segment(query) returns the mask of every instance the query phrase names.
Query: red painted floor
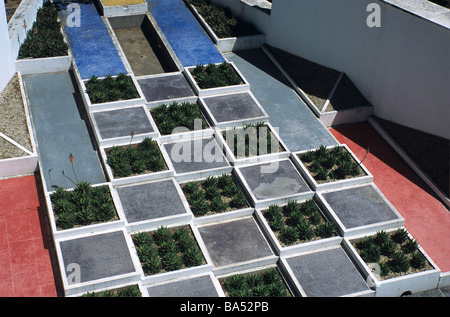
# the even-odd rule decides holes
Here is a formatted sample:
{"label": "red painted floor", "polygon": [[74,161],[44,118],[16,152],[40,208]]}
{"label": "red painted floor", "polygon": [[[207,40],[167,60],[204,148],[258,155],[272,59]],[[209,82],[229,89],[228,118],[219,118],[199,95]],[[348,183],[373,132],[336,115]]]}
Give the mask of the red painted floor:
{"label": "red painted floor", "polygon": [[57,289],[53,272],[51,258],[51,249],[44,217],[45,206],[40,202],[36,178],[32,175],[4,180],[0,180],[0,297],[57,297]]}
{"label": "red painted floor", "polygon": [[368,123],[362,123],[334,128],[329,130],[340,143],[345,143],[361,161],[366,152],[366,148],[370,146],[370,153],[363,164],[373,175],[375,184],[405,219],[405,227],[419,243],[424,250],[436,264],[442,272],[450,272],[450,213],[434,195],[431,191],[412,170],[376,132]]}

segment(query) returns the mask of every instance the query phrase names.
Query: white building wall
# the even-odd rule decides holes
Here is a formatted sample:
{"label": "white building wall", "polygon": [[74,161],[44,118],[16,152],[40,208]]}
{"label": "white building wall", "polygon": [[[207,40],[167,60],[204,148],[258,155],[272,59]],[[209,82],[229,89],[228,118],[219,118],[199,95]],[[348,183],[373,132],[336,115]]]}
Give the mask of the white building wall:
{"label": "white building wall", "polygon": [[4,89],[15,72],[14,58],[13,58],[10,44],[10,40],[8,31],[8,27],[4,1],[0,1],[0,92]]}
{"label": "white building wall", "polygon": [[[445,25],[450,25],[450,16],[447,9],[431,4],[424,0],[413,0],[420,3],[420,8],[427,8],[427,16],[438,16],[444,26],[432,22],[378,0],[273,0],[270,29],[267,33],[267,43],[294,54],[335,69],[345,72],[374,106],[375,115],[388,120],[433,134],[450,139],[450,28]],[[381,26],[372,28],[367,26],[366,19],[371,12],[367,12],[367,6],[371,3],[379,4],[381,11]]]}

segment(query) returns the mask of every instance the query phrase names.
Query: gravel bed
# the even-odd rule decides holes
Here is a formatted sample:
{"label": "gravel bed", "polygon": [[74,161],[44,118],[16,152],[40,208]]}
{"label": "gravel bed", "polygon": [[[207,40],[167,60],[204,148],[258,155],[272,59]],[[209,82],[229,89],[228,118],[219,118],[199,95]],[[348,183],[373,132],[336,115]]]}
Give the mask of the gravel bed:
{"label": "gravel bed", "polygon": [[[0,132],[14,140],[28,150],[32,151],[32,148],[28,128],[24,106],[23,104],[18,75],[16,73],[5,88],[0,94]],[[0,159],[7,158],[3,155],[7,156],[17,152],[11,151],[11,147],[16,147],[8,141],[1,139],[6,142],[1,142]],[[18,151],[23,152],[22,150],[18,149]]]}

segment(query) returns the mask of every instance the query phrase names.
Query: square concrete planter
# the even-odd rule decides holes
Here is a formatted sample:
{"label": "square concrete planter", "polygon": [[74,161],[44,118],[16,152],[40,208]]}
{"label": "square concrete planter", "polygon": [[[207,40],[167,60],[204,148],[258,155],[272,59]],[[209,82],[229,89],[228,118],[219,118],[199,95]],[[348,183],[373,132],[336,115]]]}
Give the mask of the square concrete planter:
{"label": "square concrete planter", "polygon": [[95,291],[101,289],[112,288],[116,288],[120,285],[126,284],[137,283],[140,279],[138,260],[134,251],[134,246],[130,236],[125,231],[125,229],[113,229],[104,231],[97,231],[73,237],[58,239],[55,241],[55,245],[62,281],[62,285],[66,296]]}
{"label": "square concrete planter", "polygon": [[351,252],[347,250],[345,240],[335,240],[331,244],[323,248],[280,257],[279,266],[289,285],[292,285],[292,289],[294,296],[307,297],[371,297],[375,296],[375,292],[367,283],[366,278],[353,258]]}
{"label": "square concrete planter", "polygon": [[134,1],[130,1],[128,5],[126,1],[119,5],[108,5],[108,1],[102,0],[98,0],[98,3],[103,16],[108,17],[110,16],[127,15],[146,13],[148,9],[146,0]]}
{"label": "square concrete planter", "polygon": [[[185,67],[184,72],[183,72],[193,89],[197,96],[202,97],[222,94],[242,92],[250,90],[250,85],[249,83],[233,62],[227,62],[232,66],[234,70],[241,79],[243,84],[226,86],[221,87],[207,88],[203,89],[199,87],[191,72],[196,66]],[[215,64],[219,65],[220,63]]]}
{"label": "square concrete planter", "polygon": [[[77,225],[70,229],[58,229],[56,223],[56,216],[52,204],[51,197],[54,192],[46,192],[45,196],[48,212],[50,225],[53,235],[55,239],[65,239],[81,235],[90,234],[100,231],[105,230],[110,230],[119,229],[124,226],[124,216],[120,208],[118,208],[120,202],[118,196],[117,191],[112,187],[111,183],[105,183],[101,184],[96,184],[91,186],[93,187],[108,186],[112,199],[115,208],[117,220],[112,220],[105,222],[92,224],[83,226]],[[68,189],[68,191],[72,191],[75,189],[73,187],[72,189]]]}
{"label": "square concrete planter", "polygon": [[269,116],[251,91],[237,93],[204,97],[199,98],[199,102],[205,110],[205,113],[212,126],[219,129],[223,129],[235,127],[241,127],[246,124],[250,124],[269,121]]}
{"label": "square concrete planter", "polygon": [[316,192],[317,202],[324,213],[337,224],[337,229],[340,235],[344,237],[349,237],[364,234],[369,234],[381,230],[394,228],[398,228],[404,225],[405,220],[395,208],[372,182],[368,184],[341,189],[322,192]]}
{"label": "square concrete planter", "polygon": [[314,196],[314,192],[309,187],[301,175],[289,159],[278,160],[256,164],[246,165],[235,167],[235,171],[242,183],[244,191],[250,200],[254,208],[264,208],[272,204],[281,204],[291,200],[301,200],[308,199]]}
{"label": "square concrete planter", "polygon": [[266,41],[266,35],[261,33],[252,35],[235,37],[223,38],[219,38],[205,20],[198,12],[194,6],[188,1],[183,0],[200,23],[214,43],[215,43],[219,50],[223,52],[228,52],[242,50],[253,49],[261,47]]}
{"label": "square concrete planter", "polygon": [[[174,170],[167,153],[164,148],[158,140],[153,140],[157,143],[161,153],[161,155],[166,165],[166,169],[158,172],[153,172],[125,177],[115,177],[111,168],[107,162],[107,150],[112,147],[113,146],[108,147],[104,146],[100,147],[100,152],[103,163],[104,164],[107,176],[110,181],[114,186],[130,184],[140,182],[162,179],[173,176],[174,174]],[[122,146],[126,147],[135,145],[140,142],[129,142],[125,143],[119,143],[112,145],[115,146]]]}
{"label": "square concrete planter", "polygon": [[146,290],[140,281],[135,281],[137,282],[128,283],[117,285],[110,287],[96,289],[89,292],[83,292],[66,296],[69,297],[90,297],[85,295],[89,294],[87,293],[92,293],[96,294],[97,297],[99,293],[101,293],[107,291],[113,292],[120,289],[127,287],[132,287],[130,286],[136,287],[139,291],[141,295],[141,297],[146,297],[148,296]]}
{"label": "square concrete planter", "polygon": [[[270,226],[269,222],[264,215],[264,213],[267,209],[264,210],[260,209],[256,209],[255,213],[255,217],[263,231],[268,238],[269,241],[274,248],[277,255],[282,256],[289,256],[297,253],[308,252],[312,252],[316,250],[339,244],[343,238],[335,234],[332,236],[327,238],[315,237],[311,240],[294,244],[287,246],[283,245],[280,240]],[[325,221],[333,223],[332,219],[327,218],[326,214],[319,207],[319,211],[321,215]],[[303,202],[299,202],[300,204]]]}
{"label": "square concrete planter", "polygon": [[[267,128],[266,130],[271,136],[272,143],[278,148],[269,154],[265,148],[264,150],[265,154],[253,155],[238,157],[234,154],[234,152],[231,148],[235,146],[233,143],[235,141],[228,141],[226,136],[229,132],[229,137],[233,138],[233,132],[242,132],[242,138],[246,135],[243,128],[239,128],[224,130],[216,130],[217,140],[224,150],[227,160],[234,166],[239,166],[252,164],[266,162],[274,160],[278,160],[282,159],[289,158],[290,154],[286,145],[282,140],[272,125],[269,122],[265,123]],[[239,155],[239,145],[237,151]],[[239,133],[238,135],[238,143],[239,141]],[[256,137],[255,140],[256,143]]]}
{"label": "square concrete planter", "polygon": [[141,141],[144,137],[156,138],[160,135],[157,131],[155,122],[153,120],[147,107],[142,105],[104,111],[99,111],[95,110],[89,113],[90,120],[98,146],[111,146],[115,144],[123,143],[132,141]]}
{"label": "square concrete planter", "polygon": [[[204,243],[200,234],[195,226],[190,222],[186,223],[180,223],[171,225],[166,227],[170,230],[175,229],[181,227],[188,227],[191,231],[195,241],[196,241],[198,247],[203,255],[204,263],[198,266],[184,268],[177,270],[159,273],[148,275],[145,274],[141,264],[135,247],[134,248],[134,254],[138,261],[138,270],[140,274],[141,280],[144,286],[151,285],[158,283],[187,277],[188,276],[198,275],[207,273],[211,271],[211,260],[206,250]],[[157,227],[153,227],[145,232],[150,232],[154,231],[158,229]],[[134,232],[129,234],[131,236],[139,232]]]}
{"label": "square concrete planter", "polygon": [[[242,183],[234,172],[221,174],[230,175],[233,177],[233,181],[238,190],[243,194],[246,199],[247,206],[240,208],[231,208],[231,210],[225,211],[213,211],[209,214],[196,216],[191,210],[191,213],[193,216],[193,223],[196,225],[203,225],[209,223],[216,222],[225,221],[236,218],[242,217],[249,216],[253,214],[254,210],[251,206],[242,188]],[[192,182],[199,183],[205,181],[207,177],[202,178],[197,178]],[[191,181],[185,181],[180,183],[181,188]],[[182,189],[182,191],[185,198],[186,195]],[[222,199],[225,197],[222,193],[221,195]],[[189,211],[191,209],[189,203],[188,204]],[[214,178],[220,177],[222,175],[218,175]]]}
{"label": "square concrete planter", "polygon": [[[127,75],[131,77],[131,78],[138,93],[138,97],[136,98],[125,100],[121,100],[109,102],[99,103],[92,103],[90,98],[86,90],[86,84],[89,80],[82,80],[78,70],[75,66],[74,72],[76,76],[79,89],[87,112],[89,113],[93,111],[100,111],[120,109],[129,107],[134,106],[145,105],[145,99],[143,93],[140,88],[134,76],[135,75]],[[99,77],[98,80],[103,80],[105,77]],[[114,78],[118,76],[112,76]]]}
{"label": "square concrete planter", "polygon": [[[397,297],[406,294],[412,294],[438,288],[441,272],[434,263],[420,246],[418,246],[418,251],[425,257],[430,269],[419,272],[406,274],[401,274],[400,276],[382,280],[379,275],[379,267],[366,263],[357,252],[352,243],[362,239],[363,236],[352,238],[352,240],[344,239],[343,243],[350,255],[357,264],[359,268],[367,278],[368,283],[376,292],[375,297]],[[413,240],[413,238],[408,232],[408,238]],[[390,230],[386,233],[390,233],[395,230]]]}
{"label": "square concrete planter", "polygon": [[268,242],[261,231],[252,215],[223,221],[207,223],[197,226],[200,234],[205,244],[207,253],[211,259],[212,268],[215,275],[225,275],[233,272],[254,269],[260,267],[272,265],[276,263],[278,258],[273,252]]}
{"label": "square concrete planter", "polygon": [[[51,73],[67,71],[71,69],[72,65],[73,57],[70,48],[69,48],[66,56],[61,56],[42,58],[31,58],[17,59],[15,62],[16,71],[20,72],[22,76],[43,74],[47,73]],[[61,32],[63,35],[64,42],[68,43],[64,32],[64,28],[65,27],[61,26]]]}
{"label": "square concrete planter", "polygon": [[[293,162],[313,190],[317,191],[321,191],[333,189],[344,188],[350,186],[362,184],[367,184],[373,182],[373,177],[371,174],[358,159],[350,149],[345,144],[337,145],[338,146],[343,147],[351,156],[354,162],[358,163],[365,175],[338,180],[319,183],[319,182],[315,180],[304,163],[300,160],[299,156],[309,151],[304,151],[296,152],[291,154],[291,158]],[[327,146],[327,150],[334,148],[336,146]]]}
{"label": "square concrete planter", "polygon": [[178,278],[177,279],[166,281],[149,284],[145,289],[149,297],[185,297],[189,298],[194,297],[224,297],[225,295],[218,280],[212,272]]}
{"label": "square concrete planter", "polygon": [[177,181],[181,182],[205,178],[209,176],[220,175],[224,173],[230,173],[233,168],[226,159],[214,136],[214,135],[205,137],[164,143],[161,145],[165,150],[169,158],[174,170],[174,175]]}
{"label": "square concrete planter", "polygon": [[189,209],[189,205],[179,185],[172,177],[168,179],[159,180],[135,184],[118,186],[114,188],[118,194],[118,208],[124,216],[124,224],[128,232],[134,232],[151,229],[156,227],[171,225],[175,223],[188,222],[194,217]]}
{"label": "square concrete planter", "polygon": [[[206,127],[204,129],[203,124],[194,121],[194,129],[190,130],[182,125],[175,127],[176,131],[171,131],[174,133],[168,134],[164,134],[160,131],[163,129],[158,128],[158,123],[152,118],[152,120],[158,130],[158,136],[159,140],[163,143],[170,143],[180,141],[184,141],[202,138],[213,137],[214,132],[205,116],[205,109],[199,101],[195,99],[195,101],[189,103],[195,103],[198,105],[201,117],[206,123]],[[166,105],[168,107],[173,103],[177,101],[172,101],[158,106]],[[152,112],[154,108],[150,108],[150,115],[152,115]],[[183,101],[177,103],[181,104]]]}

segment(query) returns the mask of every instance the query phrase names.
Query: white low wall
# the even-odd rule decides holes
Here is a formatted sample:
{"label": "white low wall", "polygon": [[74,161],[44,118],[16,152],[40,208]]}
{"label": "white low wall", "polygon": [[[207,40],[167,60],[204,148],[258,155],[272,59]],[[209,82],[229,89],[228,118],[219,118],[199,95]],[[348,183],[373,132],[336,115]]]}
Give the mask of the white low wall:
{"label": "white low wall", "polygon": [[11,49],[9,37],[7,20],[4,1],[0,1],[0,55],[0,63],[1,67],[0,76],[0,92],[4,89],[14,74],[15,73],[14,60]]}
{"label": "white low wall", "polygon": [[[363,94],[374,106],[374,115],[407,126],[449,139],[448,119],[450,115],[450,102],[448,85],[450,78],[450,13],[447,9],[424,0],[407,1],[408,7],[398,8],[400,0],[323,0],[319,3],[315,0],[274,0],[272,5],[270,29],[267,33],[266,40],[268,44],[323,65],[345,72]],[[380,8],[380,27],[368,27],[367,20],[372,13],[369,4]]]}

